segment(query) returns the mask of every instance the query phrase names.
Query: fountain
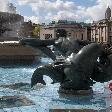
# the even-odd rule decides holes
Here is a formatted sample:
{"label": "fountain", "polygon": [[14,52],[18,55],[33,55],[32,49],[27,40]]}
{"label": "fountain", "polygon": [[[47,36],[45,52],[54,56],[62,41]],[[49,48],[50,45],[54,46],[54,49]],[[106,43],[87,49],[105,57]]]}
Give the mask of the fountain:
{"label": "fountain", "polygon": [[17,35],[21,24],[25,21],[24,20],[23,16],[19,15],[20,14],[16,14],[5,12],[0,12],[0,27],[1,25],[0,30],[0,39],[3,40],[17,40],[18,39],[18,35]]}
{"label": "fountain", "polygon": [[[5,10],[10,12],[0,12],[0,41],[4,41],[0,43],[0,65],[4,66],[11,65],[18,65],[16,64],[21,65],[19,64],[24,65],[24,64],[28,65],[33,63],[35,59],[35,55],[36,55],[33,50],[27,47],[25,47],[19,44],[18,41],[20,39],[19,34],[19,30],[21,26],[21,25],[24,21],[24,17],[20,15],[15,13],[16,10],[14,6],[11,5],[13,4],[8,4],[7,9],[8,10]],[[13,43],[12,43],[9,41],[17,41]],[[6,43],[7,40],[10,43]],[[12,9],[15,11],[11,11]]]}
{"label": "fountain", "polygon": [[[91,85],[92,86],[94,82],[93,79],[97,82],[103,82],[107,81],[112,78],[111,75],[112,71],[111,64],[112,57],[111,54],[107,54],[103,48],[103,46],[99,44],[94,43],[91,44],[87,42],[78,41],[77,40],[75,44],[71,43],[75,41],[68,39],[63,40],[63,39],[48,41],[42,41],[34,39],[25,39],[20,41],[21,44],[26,45],[32,46],[34,48],[39,48],[43,51],[55,61],[51,64],[46,65],[42,63],[42,67],[38,65],[38,69],[30,67],[10,68],[0,68],[0,91],[0,111],[19,111],[23,112],[30,111],[28,112],[37,111],[41,112],[56,111],[65,111],[65,109],[67,109],[66,111],[95,111],[99,110],[104,111],[106,110],[101,110],[107,108],[111,105],[106,105],[105,102],[104,94],[98,94],[89,95],[92,91]],[[9,25],[14,22],[21,20],[21,16],[17,14],[3,13],[0,20],[2,21],[1,24],[1,30],[0,28],[1,35],[6,34],[3,32],[11,31],[10,27],[5,27],[5,24]],[[64,57],[65,60],[62,60],[61,62],[57,60],[56,56],[46,47],[51,44],[52,44],[58,48],[61,52]],[[49,79],[46,78],[49,83],[45,86],[39,87],[37,84],[37,89],[30,88],[30,79],[33,72],[33,75],[31,81],[31,85],[33,86],[37,83],[41,83],[45,84],[45,81],[43,79],[43,75],[48,75],[46,74],[47,72],[49,77],[50,76],[53,80],[52,84],[51,85]],[[78,94],[83,95],[81,96],[76,96],[78,97],[70,96],[69,95],[70,94]],[[62,95],[57,93],[58,88],[59,89],[59,93],[64,93],[65,95],[65,96]],[[61,84],[60,85],[55,83],[59,82]],[[5,15],[10,15],[9,18]],[[81,94],[84,93],[88,96],[83,96],[85,94]],[[66,47],[67,51],[63,48]],[[13,50],[7,50],[10,52]],[[64,110],[59,110],[62,108]],[[99,61],[96,60],[99,58]],[[10,46],[12,45],[8,45],[8,47]],[[4,51],[3,49],[0,51]],[[66,96],[66,94],[68,94],[68,96]],[[3,20],[5,19],[6,21]],[[0,62],[2,61],[1,59]]]}
{"label": "fountain", "polygon": [[[41,83],[45,85],[45,81],[43,79],[43,75],[46,75],[52,78],[53,82],[51,83],[55,83],[59,82],[60,83],[60,87],[59,92],[69,94],[88,94],[92,93],[91,87],[94,83],[94,81],[100,82],[104,82],[108,81],[112,79],[112,74],[111,76],[112,70],[112,57],[111,52],[102,45],[97,43],[89,43],[88,45],[88,42],[84,45],[85,42],[83,42],[75,40],[75,45],[73,41],[67,41],[72,39],[65,38],[66,41],[63,41],[63,39],[55,40],[48,40],[28,39],[24,39],[19,42],[24,45],[28,45],[35,48],[39,48],[46,53],[45,50],[46,49],[47,51],[47,55],[53,57],[54,61],[52,64],[44,65],[37,68],[34,72],[31,79],[31,84],[32,88],[35,84],[40,83]],[[52,52],[52,51],[47,50],[47,44],[52,44],[57,47],[60,51],[64,53],[68,52],[71,54],[70,55],[66,57],[66,55],[64,60],[60,62],[55,58]],[[82,43],[83,43],[84,47],[80,48],[80,43],[82,46]],[[76,51],[76,49],[79,49],[79,52]],[[77,48],[76,45],[76,44],[78,44]],[[65,49],[63,48],[67,48],[67,50]],[[66,43],[66,44],[63,43],[67,42]],[[99,62],[98,60],[99,57]],[[68,45],[69,43],[69,47]]]}

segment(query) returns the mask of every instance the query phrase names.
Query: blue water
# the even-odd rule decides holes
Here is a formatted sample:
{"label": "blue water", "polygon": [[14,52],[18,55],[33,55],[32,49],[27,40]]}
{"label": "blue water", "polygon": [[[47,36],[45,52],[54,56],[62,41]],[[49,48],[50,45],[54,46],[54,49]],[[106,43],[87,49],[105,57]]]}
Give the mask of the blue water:
{"label": "blue water", "polygon": [[[52,80],[49,77],[45,76],[44,79],[47,83],[47,85],[45,86],[41,85],[37,85],[37,86],[31,89],[30,86],[30,80],[33,73],[37,66],[41,65],[42,64],[46,64],[51,62],[51,60],[49,60],[45,58],[46,59],[42,59],[42,63],[36,66],[32,67],[32,66],[27,67],[23,67],[5,68],[0,67],[0,85],[6,84],[10,84],[22,82],[25,83],[29,83],[29,85],[21,90],[15,90],[7,88],[0,87],[0,96],[4,95],[24,95],[28,98],[32,100],[36,105],[35,106],[39,112],[46,112],[50,109],[69,109],[78,108],[76,109],[82,108],[99,109],[103,109],[107,107],[108,106],[107,104],[104,88],[104,84],[98,83],[96,83],[93,87],[94,92],[93,95],[87,96],[67,96],[58,94],[59,84],[51,84]],[[23,107],[20,107],[22,111],[22,108],[24,111]]]}

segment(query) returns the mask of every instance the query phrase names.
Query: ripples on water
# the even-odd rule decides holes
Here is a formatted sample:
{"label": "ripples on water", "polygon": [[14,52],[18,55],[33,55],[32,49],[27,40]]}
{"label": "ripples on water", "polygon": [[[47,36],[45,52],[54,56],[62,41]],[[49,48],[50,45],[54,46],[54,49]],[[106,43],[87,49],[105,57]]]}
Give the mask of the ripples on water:
{"label": "ripples on water", "polygon": [[[106,102],[104,96],[104,84],[98,83],[97,83],[93,86],[93,90],[95,91],[93,95],[87,96],[83,97],[85,96],[80,97],[78,95],[77,97],[71,96],[67,96],[59,95],[57,91],[59,86],[59,84],[53,84],[55,85],[50,84],[52,81],[49,77],[45,76],[44,78],[48,85],[44,86],[39,85],[36,89],[36,87],[33,89],[30,88],[30,80],[32,75],[34,71],[37,67],[37,66],[33,66],[28,67],[24,67],[4,68],[0,68],[0,83],[1,85],[6,84],[11,84],[23,82],[24,83],[28,83],[29,88],[28,86],[29,91],[25,91],[25,88],[22,89],[23,91],[21,92],[21,88],[19,94],[23,94],[30,98],[30,99],[34,100],[35,103],[38,103],[39,100],[40,104],[46,108],[80,108],[105,108],[106,104]],[[42,61],[41,64],[46,64],[52,62],[52,61],[45,58],[40,61]],[[8,93],[7,92],[11,91],[11,89],[7,90],[7,91],[2,88],[0,92],[4,91],[4,92]],[[12,95],[15,94],[12,90]]]}

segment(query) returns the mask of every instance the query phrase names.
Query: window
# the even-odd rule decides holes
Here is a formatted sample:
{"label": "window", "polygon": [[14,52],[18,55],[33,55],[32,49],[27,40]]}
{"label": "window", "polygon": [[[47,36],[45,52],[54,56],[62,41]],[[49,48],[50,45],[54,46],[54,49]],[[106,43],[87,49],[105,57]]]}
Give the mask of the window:
{"label": "window", "polygon": [[71,36],[71,33],[68,33],[68,36]]}
{"label": "window", "polygon": [[49,39],[52,38],[52,34],[45,34],[45,39]]}
{"label": "window", "polygon": [[50,34],[51,39],[52,38],[52,34]]}
{"label": "window", "polygon": [[103,32],[103,26],[101,29],[101,32]]}
{"label": "window", "polygon": [[49,39],[49,38],[48,34],[45,34],[45,39]]}
{"label": "window", "polygon": [[83,40],[83,33],[81,36],[81,40]]}

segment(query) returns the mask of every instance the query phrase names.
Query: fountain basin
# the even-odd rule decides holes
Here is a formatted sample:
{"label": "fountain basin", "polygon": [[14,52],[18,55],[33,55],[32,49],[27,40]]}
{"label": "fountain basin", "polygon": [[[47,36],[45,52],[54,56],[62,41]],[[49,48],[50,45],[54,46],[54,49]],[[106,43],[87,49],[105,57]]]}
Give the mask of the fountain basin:
{"label": "fountain basin", "polygon": [[[0,87],[0,97],[5,96],[25,96],[28,100],[32,101],[35,105],[23,106],[17,106],[19,107],[14,106],[9,108],[10,107],[0,109],[0,111],[15,112],[47,112],[51,111],[52,112],[56,112],[56,110],[60,110],[60,112],[61,112],[64,110],[66,112],[70,110],[72,112],[73,110],[77,112],[84,112],[82,111],[87,110],[86,112],[90,111],[101,112],[107,112],[105,111],[109,112],[111,109],[112,99],[112,95],[110,94],[105,93],[104,86],[104,84],[98,83],[97,83],[92,87],[93,91],[93,94],[89,95],[70,95],[60,94],[58,93],[59,87],[60,86],[58,83],[54,84],[49,84],[53,81],[48,77],[44,77],[44,79],[47,83],[47,85],[46,86],[42,86],[36,85],[36,87],[32,88],[30,86],[30,81],[32,74],[37,67],[38,65],[34,67],[31,67],[33,66],[28,67],[2,68],[0,68],[0,85],[3,85],[1,86]],[[44,58],[41,63],[44,64],[51,62],[51,60]],[[17,89],[16,87],[17,85]]]}

